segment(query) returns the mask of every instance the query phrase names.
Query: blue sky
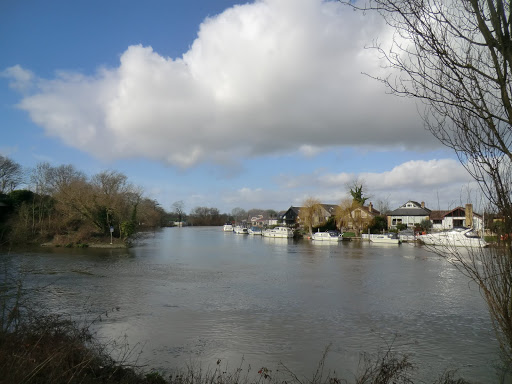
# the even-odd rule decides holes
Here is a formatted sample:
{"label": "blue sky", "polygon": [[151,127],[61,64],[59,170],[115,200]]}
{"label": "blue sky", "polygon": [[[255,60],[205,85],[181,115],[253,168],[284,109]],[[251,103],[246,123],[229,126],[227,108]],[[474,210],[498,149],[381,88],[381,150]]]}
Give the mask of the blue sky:
{"label": "blue sky", "polygon": [[385,202],[393,209],[409,200],[424,201],[432,209],[448,209],[467,202],[477,203],[475,186],[451,152],[439,144],[424,128],[415,101],[389,96],[383,86],[361,73],[384,74],[377,53],[364,48],[377,38],[386,45],[392,34],[376,15],[356,13],[337,2],[314,0],[266,0],[244,3],[224,0],[174,1],[45,1],[5,0],[0,3],[0,121],[1,131],[0,152],[29,169],[44,160],[54,165],[70,164],[90,175],[106,170],[118,170],[169,211],[174,201],[184,201],[187,212],[197,206],[217,207],[221,212],[230,212],[234,207],[284,210],[312,196],[332,205],[347,197],[347,185],[356,180],[363,181],[374,205]]}

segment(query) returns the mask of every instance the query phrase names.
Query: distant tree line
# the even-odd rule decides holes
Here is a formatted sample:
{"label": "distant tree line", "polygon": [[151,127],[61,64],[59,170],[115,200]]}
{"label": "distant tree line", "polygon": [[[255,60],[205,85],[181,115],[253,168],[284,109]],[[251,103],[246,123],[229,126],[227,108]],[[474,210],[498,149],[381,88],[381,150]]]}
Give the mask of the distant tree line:
{"label": "distant tree line", "polygon": [[194,207],[190,213],[188,220],[189,224],[196,226],[216,226],[224,224],[225,222],[229,220],[229,216],[226,214],[221,214],[217,208],[203,207]]}
{"label": "distant tree line", "polygon": [[211,207],[198,206],[192,209],[189,215],[186,215],[183,201],[178,201],[172,204],[172,211],[169,213],[170,223],[177,222],[186,221],[188,225],[199,226],[219,226],[224,224],[227,222],[235,222],[239,223],[246,222],[250,222],[253,217],[262,216],[266,218],[277,218],[279,213],[271,209],[251,209],[247,211],[242,208],[238,207],[232,209],[231,213],[221,213],[217,208]]}

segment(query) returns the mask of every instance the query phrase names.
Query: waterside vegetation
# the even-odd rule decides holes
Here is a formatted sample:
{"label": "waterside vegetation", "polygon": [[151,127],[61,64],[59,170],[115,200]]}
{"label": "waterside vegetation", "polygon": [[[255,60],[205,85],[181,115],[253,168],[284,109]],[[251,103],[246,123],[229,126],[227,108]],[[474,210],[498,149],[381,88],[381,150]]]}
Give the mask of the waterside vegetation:
{"label": "waterside vegetation", "polygon": [[[141,227],[161,226],[165,211],[154,201],[144,197],[141,189],[129,183],[126,176],[116,171],[105,171],[89,177],[71,165],[65,165],[54,167],[47,163],[40,163],[36,168],[25,174],[18,165],[7,158],[0,156],[0,177],[2,188],[0,192],[0,244],[6,245],[51,243],[58,246],[85,246],[89,244],[110,242],[111,234],[118,244],[126,241]],[[24,181],[27,189],[18,189]],[[15,164],[8,168],[4,164]],[[11,173],[3,172],[10,169]]]}

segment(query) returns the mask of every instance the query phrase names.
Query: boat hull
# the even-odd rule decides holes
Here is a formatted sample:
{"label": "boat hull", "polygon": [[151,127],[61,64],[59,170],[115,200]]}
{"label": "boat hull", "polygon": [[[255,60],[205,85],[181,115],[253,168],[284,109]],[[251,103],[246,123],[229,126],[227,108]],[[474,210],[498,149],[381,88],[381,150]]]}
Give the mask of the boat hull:
{"label": "boat hull", "polygon": [[249,234],[252,235],[262,235],[262,230],[259,228],[249,228],[248,231]]}
{"label": "boat hull", "polygon": [[244,227],[238,226],[237,225],[234,229],[234,232],[237,234],[248,234],[248,229]]}
{"label": "boat hull", "polygon": [[342,241],[342,235],[340,235],[332,234],[328,232],[317,232],[312,235],[312,240],[316,241],[331,242],[337,242]]}
{"label": "boat hull", "polygon": [[262,233],[263,238],[264,237],[281,238],[292,238],[293,236],[293,232],[294,231],[289,228],[285,227],[277,227],[273,229],[264,230]]}
{"label": "boat hull", "polygon": [[371,235],[370,240],[371,242],[381,244],[394,244],[396,245],[401,244],[401,241],[396,234],[391,233],[391,234]]}
{"label": "boat hull", "polygon": [[402,242],[398,239],[380,238],[376,238],[374,239],[370,239],[370,241],[374,243],[389,244],[395,244],[397,245],[401,243]]}
{"label": "boat hull", "polygon": [[487,247],[489,243],[475,235],[472,229],[454,229],[449,231],[418,236],[419,240],[426,245],[442,247],[471,247],[480,248]]}

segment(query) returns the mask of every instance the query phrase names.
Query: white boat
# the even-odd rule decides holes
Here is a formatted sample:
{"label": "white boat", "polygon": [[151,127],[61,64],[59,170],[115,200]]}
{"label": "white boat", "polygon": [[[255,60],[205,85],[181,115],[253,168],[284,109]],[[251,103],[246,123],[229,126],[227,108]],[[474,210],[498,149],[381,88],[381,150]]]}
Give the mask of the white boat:
{"label": "white boat", "polygon": [[234,229],[231,223],[226,223],[223,227],[223,231],[226,232],[233,232]]}
{"label": "white boat", "polygon": [[251,235],[262,235],[262,229],[258,227],[254,227],[254,226],[248,229],[248,233]]}
{"label": "white boat", "polygon": [[396,233],[387,233],[383,234],[375,234],[370,236],[370,241],[375,243],[396,244],[401,244],[401,240],[398,237]]}
{"label": "white boat", "polygon": [[455,228],[445,231],[418,236],[418,239],[426,245],[440,246],[451,247],[455,246],[466,247],[484,247],[489,246],[487,242],[478,236],[478,234],[471,228],[466,228],[462,227],[460,228]]}
{"label": "white boat", "polygon": [[261,235],[265,237],[284,238],[289,238],[293,237],[293,231],[291,228],[285,227],[276,227],[276,228],[264,230]]}
{"label": "white boat", "polygon": [[342,234],[336,231],[326,231],[324,232],[317,232],[312,235],[312,240],[319,241],[338,242],[342,240]]}
{"label": "white boat", "polygon": [[405,229],[407,230],[400,231],[398,234],[398,238],[403,242],[413,242],[416,240],[416,236],[414,230],[410,229]]}
{"label": "white boat", "polygon": [[238,225],[236,227],[235,225],[234,232],[237,234],[248,234],[248,228],[244,226]]}

